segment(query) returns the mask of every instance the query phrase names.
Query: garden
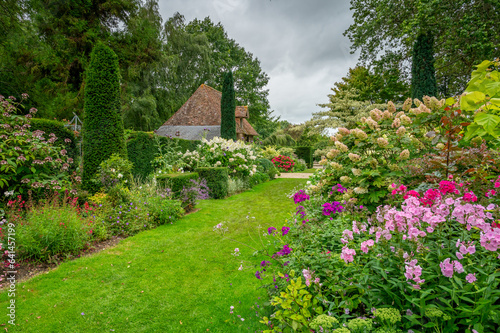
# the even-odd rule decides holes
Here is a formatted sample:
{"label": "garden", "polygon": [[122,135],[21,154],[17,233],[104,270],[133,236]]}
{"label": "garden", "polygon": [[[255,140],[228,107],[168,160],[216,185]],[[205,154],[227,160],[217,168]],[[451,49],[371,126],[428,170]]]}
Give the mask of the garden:
{"label": "garden", "polygon": [[[207,139],[207,132],[197,140],[185,140],[124,127],[119,56],[107,45],[99,41],[92,49],[83,87],[83,129],[75,131],[64,122],[38,117],[28,94],[0,98],[0,247],[2,254],[0,303],[7,311],[3,325],[6,331],[45,332],[129,331],[134,332],[326,332],[349,333],[500,332],[500,61],[483,61],[476,66],[463,94],[441,99],[428,95],[384,104],[349,119],[329,137],[310,128],[276,122],[276,131],[252,142],[236,141],[234,82],[225,83],[231,72],[225,73],[221,109],[221,136]],[[312,173],[309,179],[279,179],[280,174]],[[322,167],[313,170],[315,160]]]}

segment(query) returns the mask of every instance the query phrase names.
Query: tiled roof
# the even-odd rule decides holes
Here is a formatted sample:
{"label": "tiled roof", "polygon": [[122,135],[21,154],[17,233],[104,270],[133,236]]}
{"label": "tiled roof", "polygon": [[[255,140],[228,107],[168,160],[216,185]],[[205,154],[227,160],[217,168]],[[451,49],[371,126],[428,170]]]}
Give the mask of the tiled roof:
{"label": "tiled roof", "polygon": [[[206,85],[202,84],[176,113],[169,119],[168,119],[158,131],[158,133],[163,126],[199,126],[203,127],[212,126],[220,126],[221,122],[220,104],[221,102],[222,93],[213,88]],[[245,118],[249,117],[248,106],[236,106],[235,115],[237,122],[237,129],[239,125],[239,119],[243,119],[243,129],[240,128],[240,132],[249,135],[259,135],[252,127]]]}
{"label": "tiled roof", "polygon": [[[258,136],[258,134],[247,120],[243,118],[236,118],[236,131],[239,135],[241,133],[247,135],[254,136]],[[241,124],[242,122],[243,126],[242,128]]]}

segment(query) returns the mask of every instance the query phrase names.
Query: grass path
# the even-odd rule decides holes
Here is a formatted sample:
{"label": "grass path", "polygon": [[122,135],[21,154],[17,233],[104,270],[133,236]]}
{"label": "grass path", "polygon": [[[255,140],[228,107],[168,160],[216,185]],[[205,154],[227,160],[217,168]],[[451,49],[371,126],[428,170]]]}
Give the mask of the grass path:
{"label": "grass path", "polygon": [[[229,236],[237,241],[250,242],[250,234],[257,235],[257,226],[281,226],[294,207],[293,202],[285,196],[295,188],[305,184],[305,179],[279,179],[257,186],[250,191],[222,200],[203,201],[198,205],[199,211],[185,217],[175,224],[162,226],[123,240],[115,247],[91,256],[64,263],[54,270],[38,276],[17,286],[16,305],[16,327],[6,324],[8,332],[207,332],[253,332],[261,327],[254,306],[265,293],[259,286],[259,282],[253,275],[253,266],[241,272],[237,269],[242,259],[251,259],[252,250],[216,234],[212,229],[219,222],[226,221],[229,228]],[[5,291],[0,296],[0,322],[6,323],[8,319],[6,315],[9,298]],[[236,258],[230,255],[236,247],[240,248],[241,256]],[[228,313],[231,304],[235,307],[233,316]],[[246,321],[241,321],[236,315],[240,315]],[[246,219],[247,214],[256,219]]]}

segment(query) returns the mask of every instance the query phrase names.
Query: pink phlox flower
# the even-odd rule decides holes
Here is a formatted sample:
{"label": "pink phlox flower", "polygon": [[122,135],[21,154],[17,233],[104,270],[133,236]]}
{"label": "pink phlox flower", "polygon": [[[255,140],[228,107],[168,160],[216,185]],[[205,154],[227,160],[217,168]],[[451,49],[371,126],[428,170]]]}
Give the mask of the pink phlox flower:
{"label": "pink phlox flower", "polygon": [[462,260],[464,258],[462,254],[463,253],[457,252],[456,251],[456,255],[459,260]]}
{"label": "pink phlox flower", "polygon": [[356,255],[356,251],[354,249],[350,249],[346,246],[345,245],[342,249],[342,252],[340,258],[344,260],[346,264],[347,263],[355,261],[354,260],[354,255]]}
{"label": "pink phlox flower", "polygon": [[474,254],[476,251],[476,249],[474,245],[472,245],[467,248],[467,252],[470,254]]}
{"label": "pink phlox flower", "polygon": [[468,253],[467,248],[463,245],[461,245],[459,249],[460,253],[464,255],[466,255]]}
{"label": "pink phlox flower", "polygon": [[469,273],[471,274],[469,274],[466,276],[466,280],[468,283],[472,283],[476,281],[477,281],[477,279],[475,275],[476,275],[475,273],[473,274]]}
{"label": "pink phlox flower", "polygon": [[450,206],[454,204],[455,202],[456,201],[452,198],[447,198],[445,201],[446,204]]}
{"label": "pink phlox flower", "polygon": [[500,246],[500,229],[496,228],[481,234],[480,239],[480,243],[486,250],[491,251],[497,251]]}
{"label": "pink phlox flower", "polygon": [[457,190],[456,187],[456,183],[452,181],[441,181],[439,184],[439,191],[443,194],[450,193],[455,194],[459,194],[458,188]]}
{"label": "pink phlox flower", "polygon": [[455,272],[460,273],[464,273],[464,270],[462,264],[458,261],[453,261],[453,264]]}
{"label": "pink phlox flower", "polygon": [[494,204],[489,204],[486,208],[486,210],[491,210],[495,209],[496,205]]}
{"label": "pink phlox flower", "polygon": [[364,241],[361,244],[361,251],[365,253],[368,253],[368,247],[370,247],[374,245],[374,241],[371,239]]}
{"label": "pink phlox flower", "polygon": [[450,263],[450,258],[448,258],[443,261],[443,262],[440,263],[440,267],[443,275],[449,278],[453,277],[454,267],[453,263]]}
{"label": "pink phlox flower", "polygon": [[462,200],[465,202],[476,202],[477,200],[477,196],[472,192],[468,192],[464,193]]}
{"label": "pink phlox flower", "polygon": [[426,229],[428,233],[432,233],[434,230],[435,229],[431,227],[427,227]]}
{"label": "pink phlox flower", "polygon": [[358,227],[357,226],[357,222],[355,221],[353,221],[352,225],[353,233],[360,234],[360,231]]}
{"label": "pink phlox flower", "polygon": [[352,240],[353,238],[353,232],[351,230],[345,229],[343,232],[342,236],[347,239]]}
{"label": "pink phlox flower", "polygon": [[304,277],[306,281],[305,282],[308,287],[310,286],[312,278],[312,274],[314,274],[314,270],[312,273],[310,270],[306,269],[305,268],[302,272]]}

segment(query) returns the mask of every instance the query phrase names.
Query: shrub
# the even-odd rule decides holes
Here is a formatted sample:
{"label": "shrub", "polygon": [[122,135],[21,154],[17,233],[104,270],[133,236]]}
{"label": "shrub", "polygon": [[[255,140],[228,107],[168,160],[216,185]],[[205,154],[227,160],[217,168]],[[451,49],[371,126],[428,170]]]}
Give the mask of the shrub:
{"label": "shrub", "polygon": [[[26,116],[15,115],[21,103],[14,104],[10,98],[6,100],[0,95],[0,181],[1,201],[16,194],[26,194],[30,189],[35,197],[41,196],[44,190],[71,190],[72,185],[70,179],[69,169],[74,160],[67,155],[67,151],[54,143],[59,139],[52,133],[46,138],[41,131],[30,132],[30,118],[38,111],[32,107]],[[75,177],[75,183],[79,181],[79,177]],[[24,93],[23,100],[28,97]]]}
{"label": "shrub", "polygon": [[225,198],[228,194],[228,168],[222,167],[207,167],[205,168],[197,168],[196,171],[201,178],[205,179],[210,190],[210,197],[214,199],[220,199]]}
{"label": "shrub", "polygon": [[155,224],[160,225],[166,224],[170,223],[171,224],[181,218],[184,214],[184,210],[179,200],[173,200],[168,198],[164,198],[157,196],[149,199],[149,213]]}
{"label": "shrub", "polygon": [[261,148],[260,154],[261,154],[263,158],[270,160],[274,157],[279,155],[279,153],[276,147],[277,146],[268,146],[262,149]]}
{"label": "shrub", "polygon": [[159,136],[153,133],[136,131],[131,131],[128,133],[127,146],[128,156],[130,161],[134,164],[132,171],[133,175],[145,178],[156,170],[165,172],[172,169],[172,165],[179,161],[177,153],[184,153],[188,150],[194,151],[201,142],[200,140],[189,140],[174,138]]}
{"label": "shrub", "polygon": [[261,158],[256,160],[257,166],[257,170],[264,173],[268,174],[268,175],[270,179],[274,179],[278,173],[278,171],[271,160],[265,158]]}
{"label": "shrub", "polygon": [[182,202],[182,206],[186,212],[190,212],[194,210],[197,200],[204,200],[209,199],[209,189],[207,183],[205,179],[196,180],[190,179],[188,185],[183,187],[180,193],[179,198]]}
{"label": "shrub", "polygon": [[132,181],[132,175],[131,171],[133,167],[132,163],[126,159],[116,154],[112,154],[110,158],[102,162],[99,167],[97,175],[97,179],[101,182],[102,186],[107,190],[119,184],[124,185]]}
{"label": "shrub", "polygon": [[274,133],[270,135],[270,136],[263,140],[262,144],[266,146],[272,145],[283,146],[294,146],[296,145],[296,141],[288,134],[280,133]]}
{"label": "shrub", "polygon": [[[64,259],[71,255],[77,255],[83,250],[89,247],[92,239],[95,222],[92,216],[93,208],[87,204],[83,207],[78,207],[76,198],[60,203],[57,197],[43,204],[28,208],[24,214],[25,203],[20,195],[16,200],[9,202],[7,214],[9,223],[15,224],[16,240],[16,255],[18,260],[46,261],[50,259]],[[2,241],[6,247],[8,238],[4,237]]]}
{"label": "shrub", "polygon": [[307,169],[307,165],[305,161],[302,159],[294,159],[294,164],[293,171],[296,172],[301,172]]}
{"label": "shrub", "polygon": [[256,172],[255,174],[250,177],[249,176],[248,183],[250,187],[252,187],[261,183],[263,183],[269,181],[270,179],[269,175],[266,173],[260,172]]}
{"label": "shrub", "polygon": [[294,163],[293,159],[287,156],[280,155],[275,157],[271,160],[275,167],[285,172],[289,172],[293,171]]}
{"label": "shrub", "polygon": [[120,91],[118,58],[110,48],[99,42],[94,48],[91,54],[89,67],[86,73],[87,80],[85,86],[83,132],[83,186],[85,190],[96,191],[91,182],[100,164],[107,159],[115,152],[123,157],[127,157],[124,135],[123,125],[120,110]]}
{"label": "shrub", "polygon": [[197,151],[187,151],[183,154],[179,154],[186,166],[184,170],[191,171],[201,167],[228,167],[230,175],[244,179],[256,172],[255,160],[259,157],[255,154],[253,146],[242,141],[237,141],[227,140],[217,137],[209,141],[202,139],[202,144],[198,146]]}
{"label": "shrub", "polygon": [[[66,127],[63,122],[47,119],[35,118],[31,119],[30,126],[30,130],[33,132],[37,130],[41,130],[47,135],[54,133],[58,140],[54,141],[54,145],[59,146],[67,151],[67,156],[76,161],[79,157],[79,152],[77,146],[77,139],[73,131]],[[76,162],[74,166],[76,169]]]}
{"label": "shrub", "polygon": [[248,189],[248,184],[243,180],[239,178],[234,178],[234,177],[228,179],[228,196],[230,196],[243,192]]}
{"label": "shrub", "polygon": [[198,180],[199,176],[198,172],[187,172],[185,173],[164,174],[156,177],[158,184],[163,187],[169,188],[174,193],[174,197],[178,197],[184,187],[190,187],[190,180]]}
{"label": "shrub", "polygon": [[295,150],[295,154],[299,157],[297,158],[303,159],[306,163],[308,168],[312,168],[313,164],[313,148],[310,146],[304,146],[302,147],[296,147]]}

